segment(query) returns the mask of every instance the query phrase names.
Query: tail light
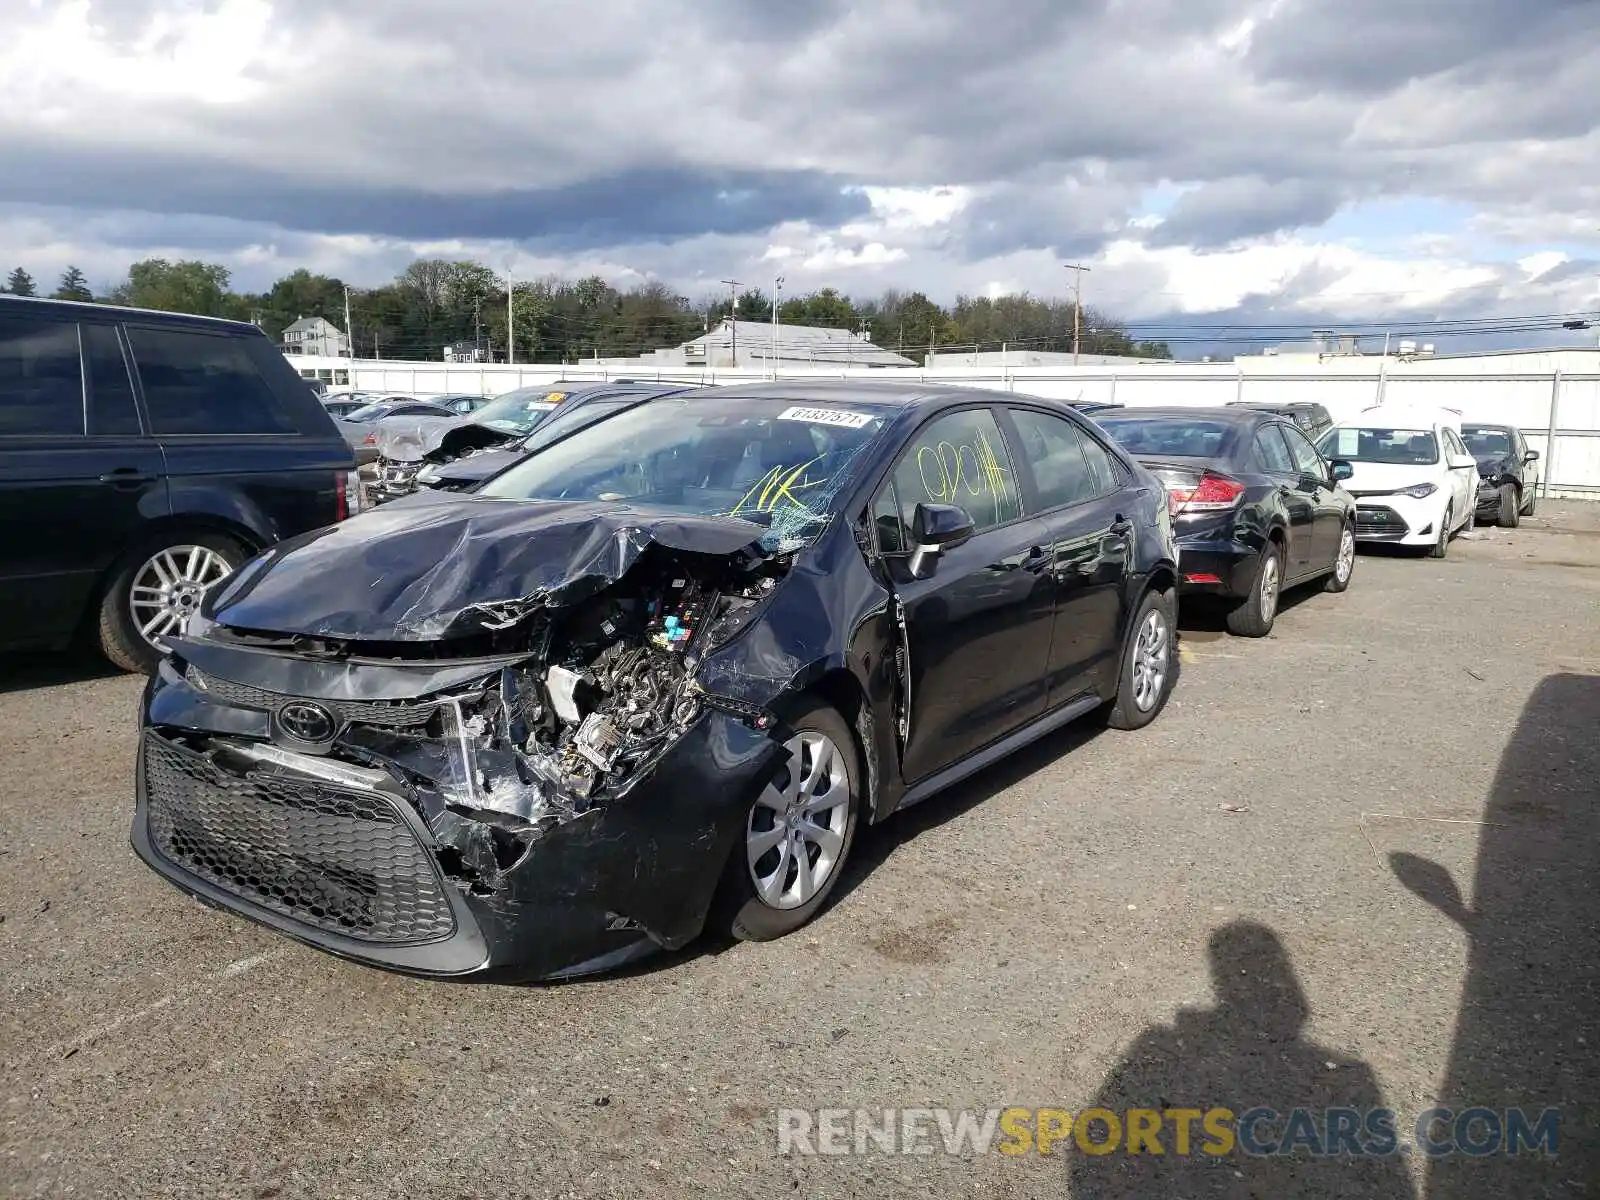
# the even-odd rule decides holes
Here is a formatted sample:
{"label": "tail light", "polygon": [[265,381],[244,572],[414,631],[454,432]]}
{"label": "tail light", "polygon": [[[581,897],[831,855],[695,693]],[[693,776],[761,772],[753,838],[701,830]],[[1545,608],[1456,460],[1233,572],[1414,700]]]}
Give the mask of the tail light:
{"label": "tail light", "polygon": [[1239,504],[1246,489],[1241,482],[1207,469],[1196,481],[1192,478],[1181,481],[1169,477],[1166,481],[1170,515],[1175,516],[1207,512],[1220,512],[1234,508]]}
{"label": "tail light", "polygon": [[362,508],[362,497],[359,473],[355,470],[341,473],[336,490],[336,510],[335,521],[342,521],[359,513]]}
{"label": "tail light", "polygon": [[378,445],[378,441],[375,431],[365,436],[363,441],[363,445]]}

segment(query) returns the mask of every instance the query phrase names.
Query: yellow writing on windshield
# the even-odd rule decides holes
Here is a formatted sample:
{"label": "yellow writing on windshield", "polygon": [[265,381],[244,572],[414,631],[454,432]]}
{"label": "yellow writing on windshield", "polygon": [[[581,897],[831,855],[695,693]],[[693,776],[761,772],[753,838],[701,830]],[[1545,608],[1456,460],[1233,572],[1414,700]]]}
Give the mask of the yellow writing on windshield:
{"label": "yellow writing on windshield", "polygon": [[801,506],[804,502],[794,494],[817,486],[825,481],[820,479],[801,482],[807,471],[825,456],[819,456],[792,468],[779,465],[768,470],[729,511],[728,516],[736,515],[748,505],[752,512],[772,513],[780,502],[787,501]]}

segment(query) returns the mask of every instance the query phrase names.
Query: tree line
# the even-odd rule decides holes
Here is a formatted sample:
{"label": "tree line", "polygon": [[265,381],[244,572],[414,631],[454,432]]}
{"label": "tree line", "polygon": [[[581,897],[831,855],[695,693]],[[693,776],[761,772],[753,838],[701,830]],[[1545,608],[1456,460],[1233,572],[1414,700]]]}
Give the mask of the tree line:
{"label": "tree line", "polygon": [[[483,346],[497,359],[504,358],[509,324],[518,362],[576,362],[595,357],[633,356],[691,341],[734,312],[741,321],[769,322],[773,315],[773,297],[759,289],[693,300],[654,280],[619,289],[596,275],[575,280],[555,276],[515,283],[508,306],[507,280],[477,262],[419,259],[386,284],[367,288],[348,287],[339,279],[298,268],[262,292],[234,292],[229,270],[220,264],[152,258],[133,263],[126,278],[97,296],[79,268],[68,265],[51,297],[229,318],[256,323],[276,342],[286,327],[301,317],[322,317],[344,332],[347,311],[357,358],[439,359],[447,345],[465,342]],[[941,306],[921,292],[887,291],[875,298],[856,299],[831,288],[778,299],[779,321],[864,332],[875,344],[922,362],[928,351],[1018,349],[1066,352],[1074,349],[1073,301],[1021,294],[996,297],[959,296],[951,307]],[[1077,328],[1082,353],[1171,358],[1166,343],[1135,340],[1110,316],[1085,307]],[[33,277],[20,266],[9,274],[4,291],[28,297],[39,293]]]}

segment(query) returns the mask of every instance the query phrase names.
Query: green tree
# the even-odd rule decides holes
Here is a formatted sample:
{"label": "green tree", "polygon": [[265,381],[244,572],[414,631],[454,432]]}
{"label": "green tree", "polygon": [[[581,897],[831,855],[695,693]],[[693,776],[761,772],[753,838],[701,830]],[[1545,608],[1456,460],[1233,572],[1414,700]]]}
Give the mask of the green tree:
{"label": "green tree", "polygon": [[34,281],[30,274],[23,268],[18,266],[8,276],[7,285],[4,290],[14,295],[31,297],[36,294]]}
{"label": "green tree", "polygon": [[241,316],[242,299],[229,292],[230,273],[225,266],[186,259],[175,263],[160,258],[139,261],[130,266],[128,279],[112,290],[111,299],[113,303],[134,307],[211,316]]}
{"label": "green tree", "polygon": [[302,268],[294,271],[276,281],[268,292],[258,298],[249,296],[249,307],[259,312],[259,324],[276,341],[286,326],[303,317],[323,317],[342,330],[345,324],[344,301],[344,283],[339,279],[314,273]]}
{"label": "green tree", "polygon": [[874,343],[923,363],[929,346],[947,345],[956,340],[957,330],[948,313],[921,292],[903,293],[890,289],[874,304],[866,306],[863,315]]}
{"label": "green tree", "polygon": [[759,288],[748,288],[738,296],[738,318],[743,321],[770,322],[772,315],[772,302]]}
{"label": "green tree", "polygon": [[839,329],[856,329],[861,317],[851,300],[832,288],[824,288],[807,296],[792,298],[781,303],[779,309],[780,321],[791,323]]}
{"label": "green tree", "polygon": [[70,265],[61,276],[57,290],[53,295],[55,299],[86,302],[91,302],[95,299],[83,272],[75,266]]}

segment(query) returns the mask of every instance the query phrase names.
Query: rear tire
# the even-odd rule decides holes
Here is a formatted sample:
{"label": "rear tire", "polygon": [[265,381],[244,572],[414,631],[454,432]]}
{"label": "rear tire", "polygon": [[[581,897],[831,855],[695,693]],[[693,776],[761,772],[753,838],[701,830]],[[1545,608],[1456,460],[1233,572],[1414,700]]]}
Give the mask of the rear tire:
{"label": "rear tire", "polygon": [[1152,722],[1164,707],[1176,682],[1178,663],[1176,648],[1176,592],[1170,589],[1164,592],[1148,591],[1135,613],[1122,655],[1116,696],[1104,718],[1109,727],[1121,730],[1139,729]]}
{"label": "rear tire", "polygon": [[1453,512],[1447,509],[1441,520],[1437,538],[1435,542],[1427,551],[1427,557],[1434,559],[1443,559],[1447,557],[1449,549],[1453,516]]}
{"label": "rear tire", "polygon": [[[226,575],[243,563],[249,554],[237,540],[215,532],[175,528],[141,542],[123,558],[110,576],[99,606],[97,632],[98,648],[113,664],[131,672],[152,673],[163,656],[141,630],[153,617],[142,620],[133,612],[133,588],[139,581],[142,601],[157,603],[151,589],[161,586],[162,574],[173,574],[170,563],[157,568],[156,562],[169,553],[183,569],[195,563],[194,578],[177,579],[170,588],[173,614],[198,606],[198,596],[204,586]],[[175,627],[156,629],[156,635],[177,631]]]}
{"label": "rear tire", "polygon": [[1230,633],[1237,636],[1258,638],[1269,635],[1274,624],[1283,581],[1283,550],[1276,542],[1269,542],[1261,558],[1253,584],[1247,596],[1226,614],[1226,625]]}
{"label": "rear tire", "polygon": [[[730,855],[718,893],[715,922],[740,941],[768,941],[787,935],[809,922],[821,909],[843,873],[854,841],[860,811],[861,769],[856,743],[841,715],[819,702],[792,721],[793,733],[786,744],[794,755],[751,803],[738,842]],[[807,888],[800,871],[800,855],[805,854]],[[826,875],[818,882],[813,875],[822,863]],[[831,797],[843,804],[827,804]]]}
{"label": "rear tire", "polygon": [[1342,528],[1340,541],[1334,563],[1334,568],[1325,581],[1324,590],[1329,593],[1342,593],[1348,588],[1352,578],[1356,554],[1356,543],[1353,523],[1347,523]]}
{"label": "rear tire", "polygon": [[1534,516],[1537,500],[1537,487],[1526,487],[1524,491],[1524,503],[1521,512],[1523,516]]}
{"label": "rear tire", "polygon": [[1506,528],[1515,528],[1519,526],[1522,503],[1514,484],[1506,483],[1499,486],[1499,509],[1496,524]]}

